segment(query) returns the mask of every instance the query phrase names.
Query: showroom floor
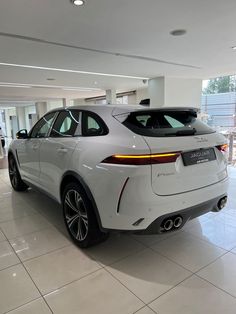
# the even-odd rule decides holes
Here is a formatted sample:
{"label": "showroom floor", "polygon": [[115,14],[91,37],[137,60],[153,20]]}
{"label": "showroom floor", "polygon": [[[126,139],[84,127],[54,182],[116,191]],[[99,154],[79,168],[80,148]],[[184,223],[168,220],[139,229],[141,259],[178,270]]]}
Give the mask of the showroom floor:
{"label": "showroom floor", "polygon": [[230,195],[227,207],[220,213],[210,213],[189,223],[182,231],[166,236],[137,236],[114,234],[105,243],[82,251],[72,244],[66,234],[59,206],[45,196],[32,190],[22,193],[14,193],[9,184],[7,170],[0,170],[0,313],[21,313],[44,314],[48,313],[65,314],[75,313],[84,314],[92,313],[123,314],[130,313],[147,314],[156,313],[160,314],[219,313],[235,314],[236,302],[236,169],[230,168]]}

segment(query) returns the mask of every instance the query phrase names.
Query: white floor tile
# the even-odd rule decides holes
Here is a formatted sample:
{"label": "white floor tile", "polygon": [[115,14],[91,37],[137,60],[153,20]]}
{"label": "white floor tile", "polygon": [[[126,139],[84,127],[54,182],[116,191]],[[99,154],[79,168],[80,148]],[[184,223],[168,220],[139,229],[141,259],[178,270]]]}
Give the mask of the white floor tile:
{"label": "white floor tile", "polygon": [[208,264],[213,261],[218,257],[224,254],[226,251],[202,240],[197,238],[186,232],[182,232],[182,233],[176,236],[170,238],[154,245],[152,248],[156,251],[160,253],[193,272],[195,272]]}
{"label": "white floor tile", "polygon": [[188,230],[188,229],[193,227],[196,226],[202,225],[202,224],[210,219],[214,218],[216,214],[211,212],[210,212],[206,214],[198,217],[194,219],[188,221],[183,228],[183,230]]}
{"label": "white floor tile", "polygon": [[20,195],[20,194],[16,192],[12,192],[12,193],[5,195],[5,197],[4,198],[0,198],[0,208],[13,207],[13,209],[15,205],[19,203],[22,203],[23,201],[23,200]]}
{"label": "white floor tile", "polygon": [[233,216],[229,214],[228,211],[224,211],[226,212],[220,213],[214,218],[214,219],[219,222],[225,225],[229,225],[236,228],[236,221],[235,217],[231,217]]}
{"label": "white floor tile", "polygon": [[123,286],[108,273],[104,270],[99,270],[98,272],[94,273],[64,287],[50,294],[45,297],[54,314],[66,314],[64,313],[76,314],[80,313],[87,314],[95,313],[110,314],[124,314],[133,313],[143,306],[144,304]]}
{"label": "white floor tile", "polygon": [[130,290],[142,300],[143,302],[148,303],[150,302],[192,274],[181,267],[149,249],[146,250],[126,258],[108,267],[109,272],[110,272]]}
{"label": "white floor tile", "polygon": [[40,295],[29,276],[25,270],[22,265],[18,265],[11,267],[4,270],[0,271],[0,284],[1,288],[0,299],[0,314],[4,313],[33,300],[34,299],[39,297]]}
{"label": "white floor tile", "polygon": [[101,268],[101,266],[92,260],[86,255],[86,251],[80,251],[77,247],[73,246],[69,246],[56,251],[31,260],[24,263],[27,269],[34,281],[40,290],[42,294],[46,294],[82,277]]}
{"label": "white floor tile", "polygon": [[40,298],[38,299],[20,307],[14,310],[7,313],[8,314],[49,314],[53,313],[51,311],[44,300],[42,299],[44,298]]}
{"label": "white floor tile", "polygon": [[148,307],[145,307],[140,310],[134,313],[137,314],[155,314],[155,312]]}
{"label": "white floor tile", "polygon": [[0,242],[6,240],[6,238],[0,229]]}
{"label": "white floor tile", "polygon": [[91,256],[94,260],[103,265],[109,265],[129,255],[141,250],[145,248],[145,246],[128,236],[121,234],[111,234],[107,241],[106,241],[102,243],[97,246],[92,247],[86,250],[86,253]]}
{"label": "white floor tile", "polygon": [[228,209],[226,212],[227,214],[233,217],[234,217],[235,221],[236,219],[236,208],[234,209]]}
{"label": "white floor tile", "polygon": [[13,191],[11,187],[9,185],[5,184],[1,185],[0,186],[0,199],[5,198],[7,196],[11,195]]}
{"label": "white floor tile", "polygon": [[35,232],[51,226],[45,218],[40,215],[36,214],[20,218],[0,223],[0,227],[8,239],[12,239],[21,236],[28,234],[32,232]]}
{"label": "white floor tile", "polygon": [[19,259],[8,242],[9,241],[2,241],[4,242],[0,242],[0,270],[13,265],[20,263],[20,261]]}
{"label": "white floor tile", "polygon": [[15,219],[31,215],[38,213],[32,208],[31,208],[23,203],[25,202],[20,203],[22,202],[16,204],[12,207],[7,207],[7,206],[3,208],[0,205],[0,222],[4,222],[6,221]]}
{"label": "white floor tile", "polygon": [[72,243],[61,233],[57,229],[53,228],[49,228],[14,239],[10,241],[13,248],[22,261],[36,257],[49,252],[63,247]]}
{"label": "white floor tile", "polygon": [[187,232],[191,233],[191,234],[209,242],[222,248],[226,250],[230,250],[236,246],[236,228],[230,225],[223,223],[220,222],[215,219],[211,219],[206,222],[204,222],[201,226],[190,228]]}
{"label": "white floor tile", "polygon": [[227,254],[218,259],[213,263],[203,269],[199,272],[198,271],[198,275],[207,280],[216,286],[226,291],[232,295],[236,297],[236,255],[235,255],[231,253],[227,253]]}
{"label": "white floor tile", "polygon": [[177,232],[172,232],[174,233],[169,233],[149,235],[139,235],[133,234],[132,237],[133,238],[138,241],[145,245],[145,246],[149,246],[148,247],[156,243],[157,243],[177,234]]}
{"label": "white floor tile", "polygon": [[154,310],[159,314],[220,314],[224,313],[231,314],[235,314],[236,304],[236,299],[234,298],[203,280],[195,276],[193,276],[180,284],[159,298],[149,305]]}

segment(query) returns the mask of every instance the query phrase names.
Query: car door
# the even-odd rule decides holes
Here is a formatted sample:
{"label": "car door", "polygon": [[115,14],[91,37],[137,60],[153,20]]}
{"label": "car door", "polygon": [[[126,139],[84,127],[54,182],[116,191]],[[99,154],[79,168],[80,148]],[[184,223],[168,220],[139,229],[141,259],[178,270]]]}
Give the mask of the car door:
{"label": "car door", "polygon": [[81,133],[81,114],[79,110],[71,110],[67,109],[59,112],[59,113],[51,130],[50,136],[44,139],[43,143],[40,147],[40,183],[43,189],[45,190],[57,199],[59,198],[59,187],[61,180],[62,176],[70,167],[69,163],[73,152],[77,143],[77,138]]}
{"label": "car door", "polygon": [[38,121],[29,134],[28,138],[21,141],[20,145],[18,145],[17,154],[21,171],[22,178],[35,185],[39,186],[40,168],[39,160],[40,154],[40,147],[43,141],[48,134],[53,122],[57,112],[53,112],[47,114],[42,118]]}

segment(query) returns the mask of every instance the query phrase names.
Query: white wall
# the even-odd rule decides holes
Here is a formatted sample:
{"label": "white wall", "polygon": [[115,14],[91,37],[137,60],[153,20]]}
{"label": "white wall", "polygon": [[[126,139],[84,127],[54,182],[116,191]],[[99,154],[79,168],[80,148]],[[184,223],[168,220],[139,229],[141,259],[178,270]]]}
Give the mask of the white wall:
{"label": "white wall", "polygon": [[30,128],[29,118],[29,114],[36,114],[36,109],[35,105],[31,105],[33,106],[26,106],[25,109],[25,115],[26,127],[27,131],[29,131],[31,127]]}
{"label": "white wall", "polygon": [[146,86],[145,88],[139,89],[136,90],[136,102],[134,103],[139,104],[141,100],[149,98],[148,89]]}
{"label": "white wall", "polygon": [[137,94],[132,94],[134,95],[129,95],[128,98],[128,104],[134,105],[137,104],[136,95]]}
{"label": "white wall", "polygon": [[200,79],[190,79],[176,78],[172,78],[166,77],[165,80],[165,106],[172,106],[176,107],[183,106],[200,108],[201,103],[202,87],[202,80]]}
{"label": "white wall", "polygon": [[63,100],[61,99],[59,100],[51,101],[47,101],[47,111],[51,111],[50,110],[58,108],[63,107]]}

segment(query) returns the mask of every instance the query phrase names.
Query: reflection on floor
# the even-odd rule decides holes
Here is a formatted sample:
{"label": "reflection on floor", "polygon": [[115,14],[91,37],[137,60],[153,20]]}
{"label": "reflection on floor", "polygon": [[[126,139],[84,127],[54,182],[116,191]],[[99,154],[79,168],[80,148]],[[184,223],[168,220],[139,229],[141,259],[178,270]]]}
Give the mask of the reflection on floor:
{"label": "reflection on floor", "polygon": [[5,158],[0,158],[0,169],[7,169],[8,167],[7,157],[3,157]]}
{"label": "reflection on floor", "polygon": [[171,235],[159,236],[138,236],[122,234],[114,234],[105,242],[98,246],[83,251],[73,245],[67,235],[63,222],[60,206],[45,196],[32,190],[22,193],[14,193],[10,186],[6,170],[0,170],[0,313],[23,313],[44,314],[48,313],[65,314],[75,313],[88,314],[124,314],[128,313],[149,314],[153,313],[164,314],[188,314],[192,313],[223,314],[235,314],[236,309],[236,170],[230,167],[230,197],[226,208],[220,213],[209,213],[189,223],[183,230]]}

